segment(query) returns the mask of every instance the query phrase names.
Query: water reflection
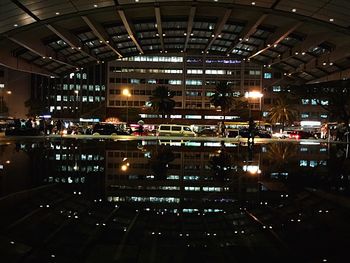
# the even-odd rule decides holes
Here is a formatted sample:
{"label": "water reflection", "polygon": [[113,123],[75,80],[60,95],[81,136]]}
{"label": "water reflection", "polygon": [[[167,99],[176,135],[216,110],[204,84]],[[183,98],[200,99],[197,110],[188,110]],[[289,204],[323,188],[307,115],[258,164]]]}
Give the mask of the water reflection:
{"label": "water reflection", "polygon": [[[2,239],[0,241],[5,251],[2,257],[7,263],[14,258],[22,258],[24,262],[45,262],[53,259],[57,262],[163,262],[171,259],[175,262],[195,261],[212,262],[260,262],[261,258],[278,263],[282,259],[287,262],[320,262],[325,259],[336,262],[347,251],[342,249],[350,232],[346,211],[348,204],[350,167],[345,144],[330,145],[322,144],[277,143],[246,145],[223,142],[184,142],[85,140],[44,140],[35,142],[25,141],[0,145],[0,181],[2,198],[0,204],[6,213],[0,217]],[[21,194],[7,195],[21,190]],[[15,244],[27,248],[21,250]],[[332,239],[332,244],[326,241]]]}

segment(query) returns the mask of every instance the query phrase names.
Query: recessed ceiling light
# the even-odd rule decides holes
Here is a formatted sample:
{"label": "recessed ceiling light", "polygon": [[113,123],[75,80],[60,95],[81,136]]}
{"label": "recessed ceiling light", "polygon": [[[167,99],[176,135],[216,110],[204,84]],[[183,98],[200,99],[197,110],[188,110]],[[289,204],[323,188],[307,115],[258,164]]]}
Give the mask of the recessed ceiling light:
{"label": "recessed ceiling light", "polygon": [[184,33],[184,36],[187,36],[187,33]]}
{"label": "recessed ceiling light", "polygon": [[333,62],[330,62],[329,65],[332,66],[333,64]]}
{"label": "recessed ceiling light", "polygon": [[193,36],[195,34],[192,33],[189,35]]}
{"label": "recessed ceiling light", "polygon": [[214,33],[213,35],[212,33],[211,37],[215,37]]}
{"label": "recessed ceiling light", "polygon": [[96,4],[93,5],[95,8],[99,6]]}
{"label": "recessed ceiling light", "polygon": [[255,2],[251,2],[252,6],[253,5],[257,4]]}
{"label": "recessed ceiling light", "polygon": [[332,18],[329,19],[330,22],[334,22],[334,19]]}
{"label": "recessed ceiling light", "polygon": [[16,27],[19,25],[17,24],[12,25],[15,27]]}
{"label": "recessed ceiling light", "polygon": [[135,0],[135,2],[139,2],[139,0]]}
{"label": "recessed ceiling light", "polygon": [[164,38],[166,35],[165,33],[162,34]]}
{"label": "recessed ceiling light", "polygon": [[214,0],[214,2],[218,2],[218,0]]}
{"label": "recessed ceiling light", "polygon": [[106,43],[108,44],[109,42],[107,39]]}
{"label": "recessed ceiling light", "polygon": [[60,13],[58,12],[54,13],[57,15],[60,15]]}
{"label": "recessed ceiling light", "polygon": [[292,12],[296,12],[297,11],[294,7],[292,10]]}
{"label": "recessed ceiling light", "polygon": [[305,52],[300,53],[303,55],[304,55],[307,53]]}

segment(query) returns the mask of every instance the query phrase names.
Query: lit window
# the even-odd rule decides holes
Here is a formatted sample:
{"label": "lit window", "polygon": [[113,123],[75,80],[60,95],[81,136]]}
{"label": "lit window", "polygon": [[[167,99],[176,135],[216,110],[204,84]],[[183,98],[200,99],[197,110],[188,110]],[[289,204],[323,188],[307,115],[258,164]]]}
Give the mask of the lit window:
{"label": "lit window", "polygon": [[272,77],[272,73],[266,72],[264,74],[264,79],[271,79]]}
{"label": "lit window", "polygon": [[308,99],[302,99],[302,104],[304,105],[308,105],[310,102],[310,100]]}
{"label": "lit window", "polygon": [[309,117],[309,113],[302,113],[301,116],[301,118],[308,118]]}
{"label": "lit window", "polygon": [[302,167],[306,167],[308,162],[306,161],[308,160],[300,160],[300,164],[298,164]]}
{"label": "lit window", "polygon": [[185,119],[201,119],[201,115],[185,115]]}
{"label": "lit window", "polygon": [[6,86],[2,83],[0,83],[0,88],[4,88]]}
{"label": "lit window", "polygon": [[281,92],[281,86],[273,86],[272,89],[273,92]]}
{"label": "lit window", "polygon": [[56,97],[56,101],[61,101],[61,95],[57,95]]}

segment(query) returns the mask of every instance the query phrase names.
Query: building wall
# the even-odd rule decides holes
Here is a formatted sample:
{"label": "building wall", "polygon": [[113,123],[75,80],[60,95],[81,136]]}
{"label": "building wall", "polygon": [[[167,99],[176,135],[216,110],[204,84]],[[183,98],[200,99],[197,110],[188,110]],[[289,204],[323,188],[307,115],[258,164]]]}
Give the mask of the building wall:
{"label": "building wall", "polygon": [[[217,122],[218,119],[223,118],[222,113],[218,112],[214,106],[210,104],[210,97],[213,93],[217,84],[221,81],[225,81],[232,85],[237,92],[241,94],[248,91],[261,91],[261,84],[262,70],[260,65],[244,61],[226,57],[194,56],[179,55],[175,56],[138,56],[109,62],[108,71],[107,113],[110,117],[114,116],[125,119],[125,112],[126,108],[138,108],[141,118],[157,122],[158,115],[151,112],[149,100],[153,90],[158,86],[166,86],[176,93],[174,99],[176,103],[174,113],[169,117],[173,119],[204,121],[212,121]],[[260,101],[251,101],[252,110],[259,110],[260,105]],[[123,95],[123,89],[128,88],[131,94],[130,97]],[[240,118],[235,112],[231,112],[227,118]],[[208,116],[220,116],[212,119]]]}

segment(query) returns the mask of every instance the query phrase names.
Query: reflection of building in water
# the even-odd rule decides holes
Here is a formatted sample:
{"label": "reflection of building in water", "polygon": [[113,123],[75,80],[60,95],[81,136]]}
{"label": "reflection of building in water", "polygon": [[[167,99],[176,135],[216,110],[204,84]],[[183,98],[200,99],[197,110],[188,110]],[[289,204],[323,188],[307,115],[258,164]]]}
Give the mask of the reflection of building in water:
{"label": "reflection of building in water", "polygon": [[161,203],[172,204],[174,210],[182,209],[182,211],[192,212],[198,209],[208,212],[220,210],[225,204],[239,202],[241,198],[256,198],[258,187],[257,176],[243,170],[244,160],[237,160],[239,151],[237,145],[230,144],[231,147],[224,148],[230,157],[231,163],[225,163],[221,173],[215,174],[211,161],[214,156],[219,156],[222,150],[220,143],[214,147],[203,146],[205,142],[198,143],[196,147],[186,146],[152,145],[145,145],[139,149],[130,146],[130,141],[127,152],[121,143],[115,147],[108,147],[106,155],[106,194],[109,201],[124,203],[122,202],[147,203],[155,205]]}
{"label": "reflection of building in water", "polygon": [[277,142],[279,143],[268,144],[262,147],[263,154],[261,155],[264,174],[272,179],[282,178],[287,179],[290,174],[307,173],[305,174],[314,173],[322,174],[327,173],[328,149],[326,144],[306,142],[295,143]]}
{"label": "reflection of building in water", "polygon": [[49,172],[45,180],[49,183],[56,183],[73,185],[73,189],[88,190],[92,193],[96,192],[98,194],[103,189],[105,164],[104,147],[94,147],[90,144],[82,143],[72,140],[67,140],[65,141],[50,141],[46,148],[46,157]]}

